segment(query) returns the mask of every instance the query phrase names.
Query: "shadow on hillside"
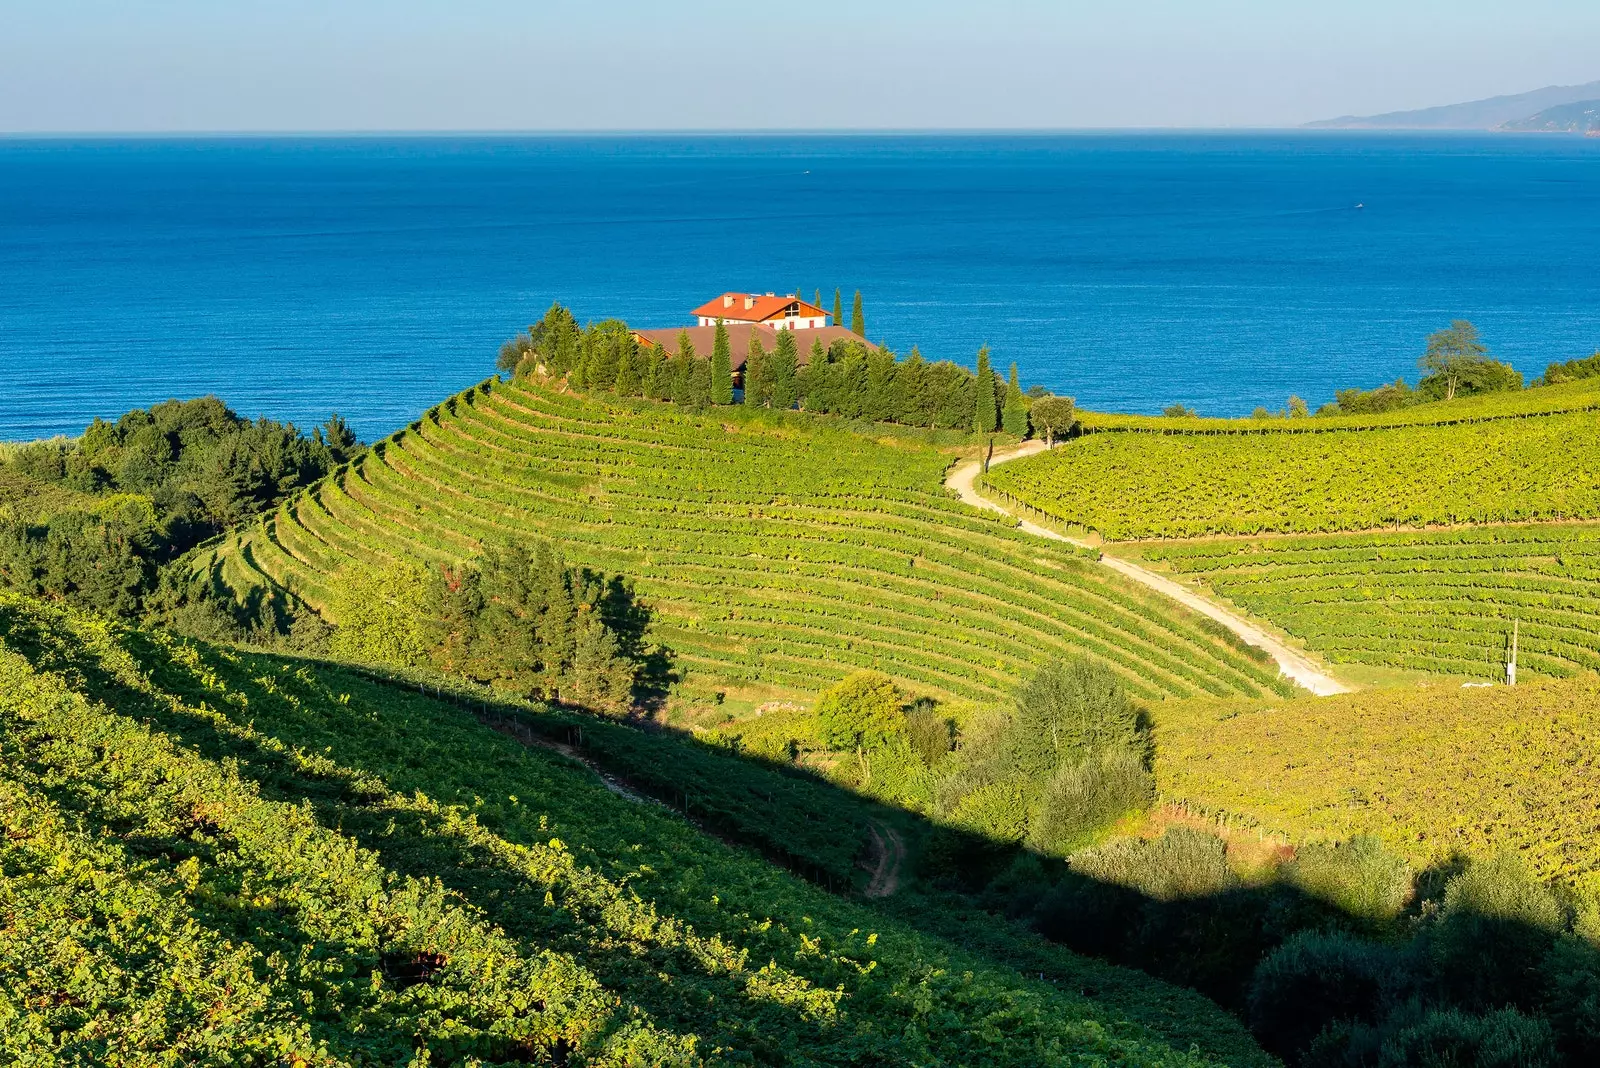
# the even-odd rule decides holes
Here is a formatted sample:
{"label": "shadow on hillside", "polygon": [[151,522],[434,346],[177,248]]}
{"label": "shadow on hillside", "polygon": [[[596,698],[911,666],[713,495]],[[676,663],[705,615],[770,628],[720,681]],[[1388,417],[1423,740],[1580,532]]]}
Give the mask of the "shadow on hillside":
{"label": "shadow on hillside", "polygon": [[[1155,873],[1129,869],[1116,879],[1086,877],[1064,863],[865,799],[797,767],[715,749],[671,730],[646,731],[573,712],[551,711],[349,667],[323,665],[317,683],[345,685],[380,710],[416,704],[406,725],[374,715],[333,722],[281,696],[303,659],[200,647],[199,666],[179,665],[145,635],[130,633],[122,645],[163,689],[244,719],[283,748],[152,695],[106,667],[76,639],[0,614],[0,638],[46,670],[65,671],[86,694],[149,723],[213,759],[228,759],[270,799],[310,803],[320,819],[377,852],[395,872],[436,879],[478,905],[510,932],[573,953],[599,976],[648,986],[641,999],[668,1019],[680,994],[638,974],[565,930],[527,879],[498,857],[448,834],[443,813],[376,805],[354,776],[310,771],[295,752],[328,752],[344,766],[377,776],[402,798],[419,791],[444,805],[471,801],[495,761],[498,774],[512,758],[499,749],[462,753],[472,732],[488,726],[538,744],[556,745],[610,777],[613,789],[643,794],[726,842],[747,848],[836,893],[861,898],[872,868],[884,862],[878,829],[893,828],[909,846],[896,896],[862,903],[1006,967],[1073,984],[1096,998],[1129,981],[1114,971],[1077,971],[1029,937],[1030,930],[1069,948],[1199,990],[1246,1021],[1267,1050],[1298,1064],[1315,1041],[1317,1064],[1486,1063],[1475,1050],[1521,1050],[1508,1064],[1554,1064],[1555,1047],[1570,1064],[1600,1055],[1600,955],[1585,941],[1511,915],[1467,909],[1440,919],[1442,890],[1461,868],[1450,864],[1423,874],[1408,914],[1388,923],[1365,923],[1284,882],[1246,887],[1228,875],[1220,843],[1188,842]],[[1185,1041],[1197,1026],[1164,1006],[1146,1007],[1147,1025]],[[530,845],[537,834],[490,808],[478,814],[495,832]],[[204,676],[215,673],[248,698],[248,715],[219,699]],[[443,700],[470,714],[477,723],[446,723],[431,702]],[[1009,924],[973,922],[978,909],[1007,918]]]}

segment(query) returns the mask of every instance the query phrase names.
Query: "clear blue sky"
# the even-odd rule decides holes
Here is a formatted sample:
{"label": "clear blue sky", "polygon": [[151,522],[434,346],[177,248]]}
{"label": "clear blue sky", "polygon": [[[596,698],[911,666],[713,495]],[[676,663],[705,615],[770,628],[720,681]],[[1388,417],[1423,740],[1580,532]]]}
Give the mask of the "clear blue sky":
{"label": "clear blue sky", "polygon": [[704,0],[451,0],[0,0],[0,132],[129,131],[1067,127],[1289,125],[1320,117],[1417,107],[1600,79],[1600,4],[1590,0],[1147,0],[994,0],[960,3],[949,0],[813,0],[789,6]]}

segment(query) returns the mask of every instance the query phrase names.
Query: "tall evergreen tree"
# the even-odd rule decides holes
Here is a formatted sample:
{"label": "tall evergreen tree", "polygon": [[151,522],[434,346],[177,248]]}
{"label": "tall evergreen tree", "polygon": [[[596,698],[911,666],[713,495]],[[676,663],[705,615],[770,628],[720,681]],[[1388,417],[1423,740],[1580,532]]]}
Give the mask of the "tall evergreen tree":
{"label": "tall evergreen tree", "polygon": [[701,410],[712,404],[712,378],[711,361],[703,359],[694,359],[692,363],[689,385],[688,406],[693,409]]}
{"label": "tall evergreen tree", "polygon": [[778,330],[774,354],[767,361],[768,385],[771,407],[780,410],[787,410],[793,407],[797,401],[796,380],[798,353],[794,330]]}
{"label": "tall evergreen tree", "polygon": [[836,326],[842,326],[842,289],[836,288],[833,304],[832,314],[833,324]]}
{"label": "tall evergreen tree", "polygon": [[991,368],[987,346],[982,346],[978,355],[975,385],[973,431],[977,434],[987,434],[993,432],[998,424],[998,416],[994,376]]}
{"label": "tall evergreen tree", "polygon": [[820,288],[815,291],[813,304],[819,309],[823,308],[822,300],[823,300],[822,294]]}
{"label": "tall evergreen tree", "polygon": [[858,336],[864,338],[866,334],[861,293],[859,289],[854,294],[852,309],[851,331]]}
{"label": "tall evergreen tree", "polygon": [[770,388],[767,371],[767,353],[761,342],[758,331],[751,330],[743,376],[744,404],[751,407],[760,407],[766,404],[770,396]]}
{"label": "tall evergreen tree", "polygon": [[678,350],[671,360],[672,390],[671,398],[674,403],[686,406],[690,403],[693,367],[697,360],[694,348],[686,331],[681,331],[678,338]]}
{"label": "tall evergreen tree", "polygon": [[624,397],[637,397],[643,392],[643,382],[638,369],[639,357],[631,347],[622,352],[619,358],[614,387],[615,394]]}
{"label": "tall evergreen tree", "polygon": [[710,402],[717,405],[727,405],[732,403],[733,399],[730,345],[728,336],[723,320],[719,317],[716,322],[710,371],[711,375]]}
{"label": "tall evergreen tree", "polygon": [[892,421],[895,417],[895,400],[893,392],[894,377],[898,372],[898,365],[894,354],[886,349],[868,348],[865,357],[866,366],[865,391],[861,406],[862,416],[877,421]]}
{"label": "tall evergreen tree", "polygon": [[638,362],[642,364],[641,379],[643,395],[652,400],[668,400],[668,377],[664,370],[664,354],[659,346],[651,345],[641,351]]}
{"label": "tall evergreen tree", "polygon": [[927,365],[914,345],[908,358],[895,367],[890,389],[890,418],[905,425],[920,426],[932,425],[932,405],[927,403],[924,394],[924,370]]}
{"label": "tall evergreen tree", "polygon": [[1009,379],[1005,391],[1005,400],[1002,416],[1002,425],[1005,432],[1020,439],[1027,437],[1029,430],[1029,403],[1020,387],[1017,364],[1012,361],[1009,371]]}

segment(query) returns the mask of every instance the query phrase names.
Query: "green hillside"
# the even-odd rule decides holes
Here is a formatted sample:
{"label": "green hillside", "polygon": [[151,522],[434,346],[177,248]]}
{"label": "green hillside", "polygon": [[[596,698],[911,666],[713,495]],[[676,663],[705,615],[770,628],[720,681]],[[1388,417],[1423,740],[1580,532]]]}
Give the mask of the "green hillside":
{"label": "green hillside", "polygon": [[1138,555],[1150,563],[1196,580],[1244,609],[1272,621],[1332,662],[1369,664],[1500,679],[1514,622],[1518,631],[1521,669],[1558,677],[1579,670],[1600,670],[1600,525],[1540,524],[1475,527],[1446,531],[1293,538],[1232,539],[1140,545]]}
{"label": "green hillside", "polygon": [[341,573],[408,558],[445,566],[477,554],[486,543],[541,535],[558,543],[570,562],[630,578],[655,614],[654,637],[672,650],[681,671],[708,684],[817,691],[856,667],[881,669],[933,697],[1000,701],[1034,665],[1070,651],[1085,651],[1115,666],[1139,696],[1256,694],[1282,688],[1275,672],[1199,618],[1098,568],[1080,552],[1023,535],[1001,517],[975,513],[941,486],[952,457],[925,444],[921,433],[878,429],[879,441],[833,420],[792,413],[725,408],[699,415],[651,402],[593,398],[492,381],[460,395],[195,563],[241,594],[277,583],[334,616]]}
{"label": "green hillside", "polygon": [[470,711],[327,665],[238,651],[120,626],[0,593],[0,931],[0,1054],[27,1063],[421,1064],[426,1063],[1084,1065],[1270,1064],[1237,1024],[1196,995],[1052,948],[981,914],[936,914],[931,921],[962,927],[964,948],[915,930],[895,909],[848,902],[787,874],[750,852],[721,843],[663,807],[614,793],[577,763],[484,726]]}
{"label": "green hillside", "polygon": [[1592,412],[1600,403],[1600,387],[1587,380],[1566,385],[1423,405],[1380,416],[1226,420],[1138,417],[1085,417],[1086,434],[1050,452],[996,467],[985,479],[991,489],[1064,522],[1091,529],[1111,540],[1197,537],[1214,534],[1303,533],[1365,530],[1388,527],[1600,517],[1600,426]]}

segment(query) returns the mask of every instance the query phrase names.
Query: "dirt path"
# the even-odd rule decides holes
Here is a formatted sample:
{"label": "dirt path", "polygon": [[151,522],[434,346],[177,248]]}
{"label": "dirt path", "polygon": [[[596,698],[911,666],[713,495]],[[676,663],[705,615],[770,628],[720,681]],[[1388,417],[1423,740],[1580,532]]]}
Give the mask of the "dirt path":
{"label": "dirt path", "polygon": [[869,867],[872,872],[871,878],[863,893],[866,898],[883,898],[893,895],[898,888],[901,869],[906,856],[906,847],[902,838],[893,828],[883,824],[871,823],[869,827],[873,855]]}
{"label": "dirt path", "polygon": [[[1134,581],[1179,602],[1194,611],[1223,625],[1246,643],[1267,652],[1277,663],[1281,673],[1312,693],[1321,696],[1349,692],[1349,688],[1300,653],[1290,648],[1265,631],[1192,590],[1134,563],[1102,553],[1100,563]],[[944,483],[970,505],[1009,516],[1017,521],[1020,529],[1039,537],[1081,545],[1087,544],[1031,522],[978,493],[975,482],[982,468],[978,460],[956,464]],[[1043,441],[1031,441],[991,457],[990,466],[1044,451]]]}

